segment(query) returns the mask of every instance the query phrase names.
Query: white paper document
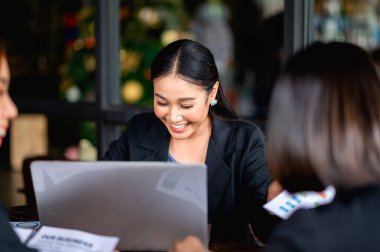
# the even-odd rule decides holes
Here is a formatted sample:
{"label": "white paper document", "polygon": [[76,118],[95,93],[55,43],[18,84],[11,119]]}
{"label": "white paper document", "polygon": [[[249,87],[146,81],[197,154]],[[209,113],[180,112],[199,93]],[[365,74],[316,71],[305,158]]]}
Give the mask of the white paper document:
{"label": "white paper document", "polygon": [[115,250],[116,246],[119,241],[118,237],[96,235],[91,233],[70,229],[42,226],[40,230],[31,238],[27,244],[28,247],[36,249],[40,252],[108,252],[112,252]]}
{"label": "white paper document", "polygon": [[31,236],[32,232],[35,232],[31,229],[30,229],[14,227],[13,229],[19,238],[22,243],[25,243],[30,236]]}
{"label": "white paper document", "polygon": [[13,229],[19,238],[22,243],[28,242],[27,241],[27,239],[31,238],[32,235],[37,231],[40,226],[40,222],[38,221],[27,221],[25,222],[9,222],[10,225]]}
{"label": "white paper document", "polygon": [[334,199],[335,195],[335,188],[332,186],[328,186],[324,191],[320,192],[309,191],[301,192],[296,193],[292,194],[286,191],[281,192],[280,194],[270,201],[266,203],[263,207],[268,211],[275,215],[276,215],[283,219],[287,219],[294,211],[300,208],[313,208],[322,205],[330,203]]}

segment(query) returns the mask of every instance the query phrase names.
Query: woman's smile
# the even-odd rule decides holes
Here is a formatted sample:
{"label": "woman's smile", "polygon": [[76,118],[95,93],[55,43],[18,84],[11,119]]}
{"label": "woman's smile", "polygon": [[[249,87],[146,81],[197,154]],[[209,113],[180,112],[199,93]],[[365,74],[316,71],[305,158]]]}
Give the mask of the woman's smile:
{"label": "woman's smile", "polygon": [[186,131],[187,127],[189,124],[190,123],[182,124],[171,124],[170,122],[170,126],[171,130],[177,133],[181,133],[185,131]]}

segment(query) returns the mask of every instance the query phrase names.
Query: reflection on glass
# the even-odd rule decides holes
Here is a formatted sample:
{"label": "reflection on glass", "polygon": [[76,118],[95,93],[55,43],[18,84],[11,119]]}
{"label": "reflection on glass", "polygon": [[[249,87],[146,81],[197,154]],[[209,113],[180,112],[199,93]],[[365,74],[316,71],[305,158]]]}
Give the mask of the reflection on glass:
{"label": "reflection on glass", "polygon": [[120,6],[121,35],[120,48],[121,87],[120,94],[122,102],[126,104],[134,104],[148,107],[152,107],[153,99],[153,87],[150,78],[150,66],[156,54],[162,47],[175,40],[183,38],[190,38],[187,27],[187,15],[183,5],[183,1],[173,0],[166,0],[160,1],[147,0],[143,1],[121,1]]}
{"label": "reflection on glass", "polygon": [[199,179],[202,178],[203,168],[199,166],[198,170],[193,170],[177,168],[176,170],[168,170],[163,173],[160,177],[155,189],[160,192],[194,203],[202,212],[207,213],[207,197],[204,190],[201,186],[193,186],[195,185],[199,185]]}
{"label": "reflection on glass", "polygon": [[371,0],[315,0],[315,15],[314,19],[315,37],[316,40],[325,41],[344,41],[356,44],[368,50],[372,50],[380,45],[379,12],[379,2]]}
{"label": "reflection on glass", "polygon": [[[283,15],[284,1],[272,0],[265,1],[259,0],[253,1],[248,4],[237,1],[207,0],[203,1],[175,0],[153,1],[155,0],[133,1],[121,0],[119,13],[120,27],[120,99],[123,104],[130,104],[151,107],[153,99],[153,86],[150,79],[150,66],[154,57],[161,48],[172,41],[183,38],[188,38],[196,40],[204,44],[213,52],[218,68],[221,82],[230,101],[239,114],[248,118],[266,116],[273,80],[277,75],[278,64],[281,60],[283,41]],[[60,97],[70,102],[85,101],[95,101],[95,77],[96,61],[94,55],[95,40],[94,35],[94,1],[83,1],[81,8],[64,16],[65,46],[65,59],[61,69]]]}
{"label": "reflection on glass", "polygon": [[95,47],[95,12],[94,1],[82,1],[82,6],[74,11],[63,12],[63,28],[62,26],[64,41],[64,58],[60,68],[60,73],[59,96],[63,99],[69,102],[91,102],[95,101],[96,93],[95,95],[96,85],[95,72],[96,68]]}

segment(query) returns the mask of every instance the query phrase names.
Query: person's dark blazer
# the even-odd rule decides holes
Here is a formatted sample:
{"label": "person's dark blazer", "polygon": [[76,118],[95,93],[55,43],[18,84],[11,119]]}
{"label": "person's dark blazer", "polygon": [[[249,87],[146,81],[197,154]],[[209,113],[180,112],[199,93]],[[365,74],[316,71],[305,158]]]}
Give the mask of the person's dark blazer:
{"label": "person's dark blazer", "polygon": [[[211,238],[229,239],[247,242],[254,242],[248,228],[248,221],[252,223],[255,233],[261,240],[265,240],[272,229],[276,221],[263,210],[262,206],[266,201],[268,187],[272,179],[267,170],[265,158],[265,139],[261,130],[255,125],[249,122],[238,120],[223,121],[213,117],[212,122],[212,134],[209,142],[206,159],[208,175],[208,211],[209,221],[212,225]],[[136,116],[130,120],[125,131],[119,139],[112,142],[103,158],[105,160],[154,161],[167,161],[170,138],[170,134],[163,123],[152,113],[145,113]]]}
{"label": "person's dark blazer", "polygon": [[278,226],[272,237],[270,238],[265,252],[336,252],[340,251],[349,252],[380,252],[380,186],[375,187],[368,187],[354,190],[349,192],[339,193],[331,204],[312,209],[305,209],[296,211],[290,218]]}
{"label": "person's dark blazer", "polygon": [[9,223],[9,220],[6,211],[3,207],[4,206],[0,205],[0,251],[3,252],[36,252],[36,250],[30,249],[23,245],[16,234],[12,229]]}

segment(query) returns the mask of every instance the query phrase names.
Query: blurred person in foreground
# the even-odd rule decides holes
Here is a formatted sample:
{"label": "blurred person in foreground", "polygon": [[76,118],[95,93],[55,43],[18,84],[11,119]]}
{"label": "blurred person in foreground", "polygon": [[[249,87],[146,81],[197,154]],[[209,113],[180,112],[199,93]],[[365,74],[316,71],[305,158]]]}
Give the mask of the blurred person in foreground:
{"label": "blurred person in foreground", "polygon": [[[278,179],[284,188],[291,192],[297,192],[307,190],[322,191],[327,185],[333,185],[337,190],[336,196],[332,203],[312,209],[302,209],[297,211],[286,221],[280,224],[270,238],[264,251],[269,252],[316,252],[339,251],[351,252],[363,251],[370,252],[380,251],[380,244],[378,240],[380,233],[380,171],[380,84],[378,72],[368,53],[362,49],[352,44],[334,42],[328,44],[316,43],[298,53],[289,60],[276,83],[270,108],[268,127],[268,157],[269,167],[275,179]],[[183,241],[175,242],[171,251],[206,251],[195,237],[188,237]]]}
{"label": "blurred person in foreground", "polygon": [[[17,116],[18,112],[16,107],[9,95],[10,73],[6,52],[5,43],[4,41],[0,39],[0,147],[2,143],[5,136],[11,120]],[[0,251],[19,251],[17,252],[36,251],[28,248],[21,243],[17,235],[15,234],[10,225],[6,210],[1,204],[0,207]]]}
{"label": "blurred person in foreground", "polygon": [[[8,92],[10,83],[10,72],[7,58],[5,42],[0,38],[0,146],[2,145],[3,139],[5,136],[11,120],[17,117],[18,111]],[[20,240],[16,234],[12,229],[10,225],[7,213],[5,208],[0,204],[0,252],[37,252],[37,250],[31,249],[22,244]],[[115,250],[115,252],[119,252],[119,250]]]}

